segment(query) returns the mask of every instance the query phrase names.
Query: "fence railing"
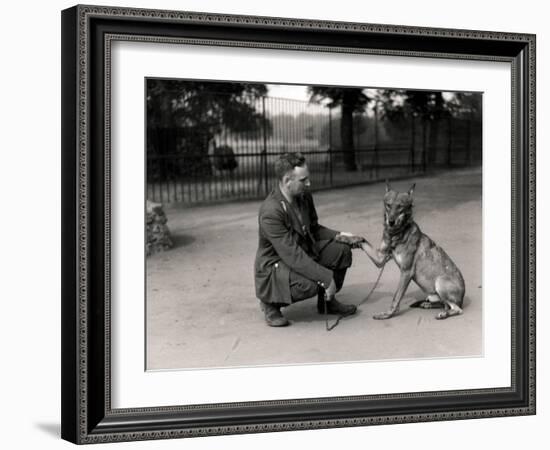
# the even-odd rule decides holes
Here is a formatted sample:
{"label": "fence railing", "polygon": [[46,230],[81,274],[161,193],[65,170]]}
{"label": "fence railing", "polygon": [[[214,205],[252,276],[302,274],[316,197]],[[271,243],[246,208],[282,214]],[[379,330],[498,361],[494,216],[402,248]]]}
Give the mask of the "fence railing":
{"label": "fence railing", "polygon": [[[355,118],[354,152],[357,171],[347,171],[344,162],[344,151],[340,144],[340,118],[336,111],[323,106],[292,100],[265,97],[254,100],[254,108],[262,113],[262,124],[253,131],[233,132],[222,127],[215,135],[177,127],[147,127],[147,199],[164,203],[193,203],[245,199],[258,199],[266,196],[276,183],[273,166],[278,156],[288,151],[300,152],[306,157],[313,189],[338,187],[421,173],[435,167],[463,166],[481,163],[481,124],[477,121],[453,118],[441,120],[438,124],[423,124],[413,119],[396,123],[374,119],[367,114],[358,114]],[[437,126],[437,134],[433,134],[433,126]]]}

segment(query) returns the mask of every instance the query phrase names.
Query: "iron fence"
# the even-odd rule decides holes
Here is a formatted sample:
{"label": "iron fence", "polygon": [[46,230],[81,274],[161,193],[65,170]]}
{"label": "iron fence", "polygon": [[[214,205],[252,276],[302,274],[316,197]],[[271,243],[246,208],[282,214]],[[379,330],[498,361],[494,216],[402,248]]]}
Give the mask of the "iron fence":
{"label": "iron fence", "polygon": [[187,127],[147,127],[147,198],[160,203],[197,203],[243,199],[257,199],[265,197],[276,183],[273,167],[275,160],[284,152],[301,152],[307,159],[313,189],[344,186],[421,173],[436,167],[464,166],[481,163],[481,122],[465,118],[447,118],[436,121],[423,122],[417,118],[395,122],[380,119],[371,113],[356,114],[354,118],[354,152],[357,171],[348,171],[344,164],[344,153],[350,149],[342,149],[339,138],[341,119],[336,109],[301,101],[268,97],[246,99],[252,109],[260,115],[256,127],[235,131],[221,124],[214,133],[199,126]]}

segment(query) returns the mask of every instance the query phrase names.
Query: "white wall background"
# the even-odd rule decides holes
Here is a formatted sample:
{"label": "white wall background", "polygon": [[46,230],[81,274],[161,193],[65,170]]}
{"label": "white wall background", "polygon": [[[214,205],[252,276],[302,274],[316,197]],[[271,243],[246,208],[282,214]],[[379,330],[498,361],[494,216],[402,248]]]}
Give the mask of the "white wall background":
{"label": "white wall background", "polygon": [[[0,222],[2,242],[2,305],[0,319],[1,366],[0,373],[0,443],[3,448],[69,448],[71,444],[60,440],[60,140],[60,10],[73,5],[70,1],[55,0],[48,2],[11,2],[2,8],[0,126],[2,215]],[[498,449],[543,448],[545,426],[550,420],[550,396],[547,385],[549,354],[546,344],[550,338],[545,322],[550,315],[545,299],[549,291],[543,284],[550,267],[544,256],[550,245],[545,233],[548,216],[548,202],[544,202],[544,192],[548,190],[550,181],[541,176],[549,165],[547,149],[550,143],[544,124],[548,123],[548,61],[550,33],[543,2],[528,0],[522,2],[503,0],[493,3],[468,0],[446,3],[418,0],[414,1],[356,2],[345,0],[326,2],[279,0],[271,2],[205,0],[132,0],[124,1],[110,0],[99,4],[228,13],[488,30],[537,33],[538,109],[538,285],[538,323],[538,416],[450,422],[203,438],[198,439],[116,444],[119,448],[179,448],[199,449],[224,447],[232,449],[313,447],[321,449],[345,446],[349,448],[385,448],[462,449],[490,445]]]}

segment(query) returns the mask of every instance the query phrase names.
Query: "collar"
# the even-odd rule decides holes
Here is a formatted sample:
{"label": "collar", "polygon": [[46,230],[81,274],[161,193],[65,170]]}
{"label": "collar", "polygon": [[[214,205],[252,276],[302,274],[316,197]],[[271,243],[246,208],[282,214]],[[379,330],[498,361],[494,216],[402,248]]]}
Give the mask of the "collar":
{"label": "collar", "polygon": [[284,195],[281,191],[278,185],[273,189],[272,195],[283,208],[286,214],[290,217],[293,228],[299,233],[304,236],[307,236],[307,231],[303,229],[303,224],[298,217],[295,209],[298,207],[299,201],[292,206],[288,201]]}

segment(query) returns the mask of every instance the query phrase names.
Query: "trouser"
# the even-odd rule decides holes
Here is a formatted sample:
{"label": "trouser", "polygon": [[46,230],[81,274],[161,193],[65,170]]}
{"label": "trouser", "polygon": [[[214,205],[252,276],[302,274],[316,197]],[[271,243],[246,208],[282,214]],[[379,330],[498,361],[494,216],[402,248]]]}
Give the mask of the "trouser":
{"label": "trouser", "polygon": [[[320,253],[317,262],[333,271],[333,276],[336,286],[337,292],[342,288],[347,270],[352,265],[352,253],[351,249],[348,245],[333,241],[319,241],[315,243]],[[292,302],[296,302],[316,296],[320,290],[317,281],[309,279],[291,270],[290,273],[290,289]]]}

